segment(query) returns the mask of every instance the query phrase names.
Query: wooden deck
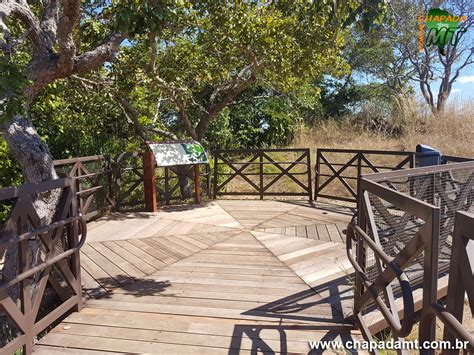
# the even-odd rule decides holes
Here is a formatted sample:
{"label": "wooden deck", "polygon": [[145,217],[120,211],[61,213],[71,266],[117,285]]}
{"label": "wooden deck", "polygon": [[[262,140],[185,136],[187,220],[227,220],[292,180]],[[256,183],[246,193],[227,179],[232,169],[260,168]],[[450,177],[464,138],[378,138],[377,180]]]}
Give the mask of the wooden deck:
{"label": "wooden deck", "polygon": [[156,213],[115,214],[89,224],[88,242],[82,249],[82,272],[85,306],[81,312],[72,314],[37,343],[35,353],[198,353],[310,353],[309,341],[360,338],[360,334],[347,319],[352,306],[350,268],[345,252],[343,230],[351,217],[350,211],[326,206],[313,207],[303,202],[250,201],[225,200],[212,202],[201,207],[168,208]]}

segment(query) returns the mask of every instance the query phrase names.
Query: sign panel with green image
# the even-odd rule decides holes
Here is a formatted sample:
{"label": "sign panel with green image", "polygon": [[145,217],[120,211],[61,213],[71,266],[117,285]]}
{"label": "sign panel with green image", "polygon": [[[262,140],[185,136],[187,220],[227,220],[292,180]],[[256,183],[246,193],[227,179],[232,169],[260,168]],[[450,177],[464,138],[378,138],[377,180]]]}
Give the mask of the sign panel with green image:
{"label": "sign panel with green image", "polygon": [[204,164],[208,164],[208,157],[203,147],[199,142],[191,141],[192,142],[172,143],[149,143],[149,146],[155,157],[156,162],[159,167],[182,165]]}

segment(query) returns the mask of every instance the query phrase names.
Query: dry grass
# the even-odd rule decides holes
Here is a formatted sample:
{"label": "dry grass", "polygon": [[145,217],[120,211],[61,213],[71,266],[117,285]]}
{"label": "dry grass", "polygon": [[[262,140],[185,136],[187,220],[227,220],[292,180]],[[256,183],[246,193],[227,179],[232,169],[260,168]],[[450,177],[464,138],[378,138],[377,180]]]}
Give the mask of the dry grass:
{"label": "dry grass", "polygon": [[401,134],[397,137],[368,129],[364,118],[339,120],[331,120],[323,121],[313,127],[300,129],[293,143],[294,147],[309,147],[315,150],[319,148],[334,148],[392,150],[414,151],[417,144],[427,144],[436,148],[446,155],[452,155],[474,157],[474,146],[473,142],[474,126],[474,104],[467,102],[453,102],[446,110],[444,114],[437,116],[427,114],[425,109],[414,103],[408,105],[404,110],[403,116],[393,117],[390,123],[401,128]]}

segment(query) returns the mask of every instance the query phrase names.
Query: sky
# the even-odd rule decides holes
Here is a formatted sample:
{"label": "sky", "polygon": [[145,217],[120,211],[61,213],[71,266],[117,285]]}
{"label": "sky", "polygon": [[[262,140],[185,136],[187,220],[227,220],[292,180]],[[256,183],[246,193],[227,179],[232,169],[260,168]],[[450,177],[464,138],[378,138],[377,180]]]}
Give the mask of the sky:
{"label": "sky", "polygon": [[468,99],[474,100],[474,64],[472,64],[463,71],[460,76],[453,85],[453,88],[451,92],[452,96],[464,100],[470,100]]}

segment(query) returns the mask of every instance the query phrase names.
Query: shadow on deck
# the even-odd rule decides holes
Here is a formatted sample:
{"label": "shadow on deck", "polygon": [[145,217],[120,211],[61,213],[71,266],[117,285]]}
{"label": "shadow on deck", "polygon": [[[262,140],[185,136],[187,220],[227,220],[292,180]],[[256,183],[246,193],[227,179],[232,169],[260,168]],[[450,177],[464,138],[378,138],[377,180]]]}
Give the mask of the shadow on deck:
{"label": "shadow on deck", "polygon": [[355,330],[348,316],[352,303],[351,269],[346,259],[343,232],[352,215],[329,209],[317,209],[299,202],[255,201],[214,201],[198,208],[167,208],[155,214],[139,214],[115,215],[90,223],[88,242],[82,249],[81,262],[85,306],[81,312],[73,313],[36,344],[36,353],[120,352],[217,353],[318,353],[309,347],[309,341],[362,339],[360,333]]}

